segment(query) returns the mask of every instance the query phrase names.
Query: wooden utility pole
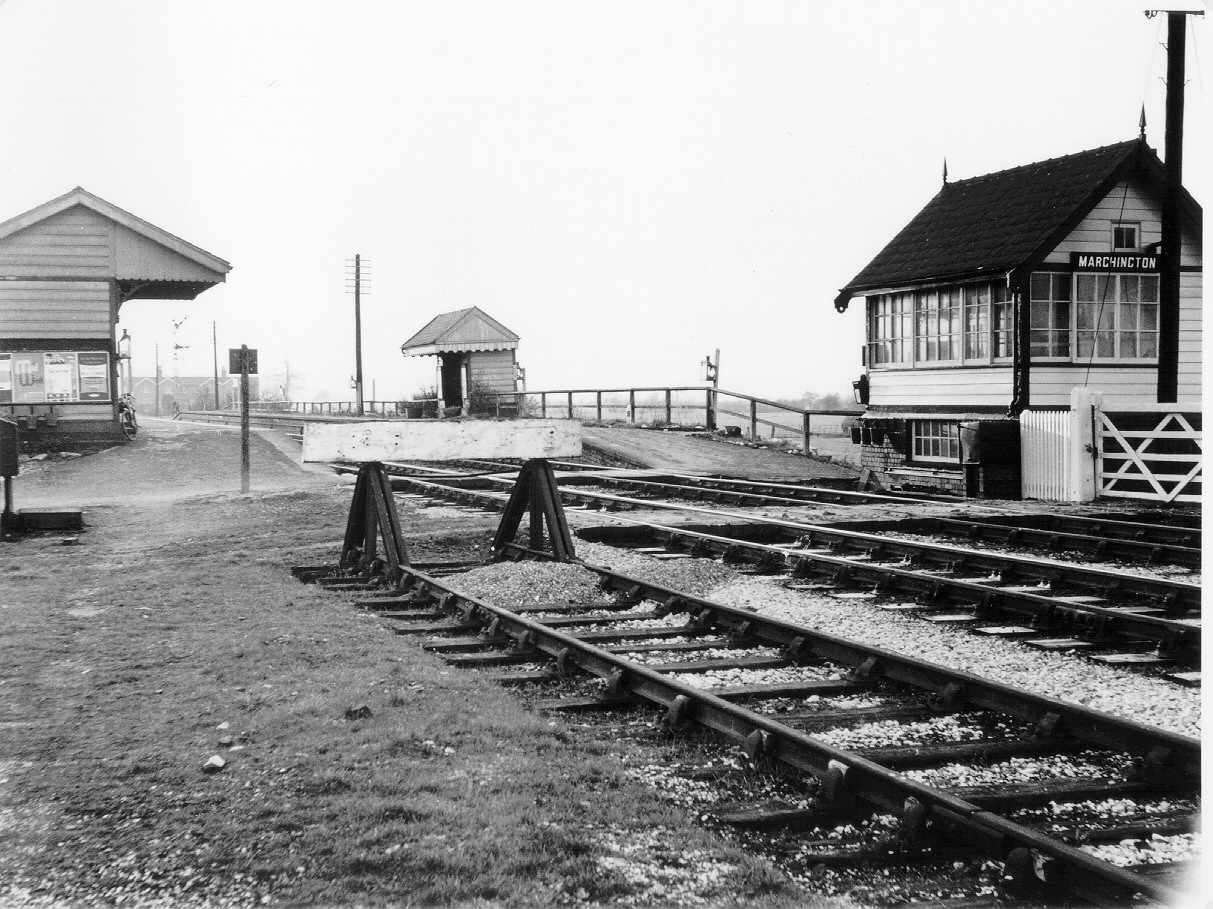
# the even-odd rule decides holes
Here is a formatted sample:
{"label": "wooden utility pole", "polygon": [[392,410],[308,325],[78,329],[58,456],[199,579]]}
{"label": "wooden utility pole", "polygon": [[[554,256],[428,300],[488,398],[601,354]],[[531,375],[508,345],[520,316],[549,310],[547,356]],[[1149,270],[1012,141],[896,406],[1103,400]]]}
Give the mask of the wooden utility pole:
{"label": "wooden utility pole", "polygon": [[219,411],[220,407],[219,377],[217,351],[217,343],[216,322],[212,319],[212,337],[213,359],[214,400],[214,409]]}
{"label": "wooden utility pole", "polygon": [[159,355],[158,343],[156,343],[154,348],[155,352],[155,369],[154,373],[155,393],[155,412],[156,416],[161,416],[161,369]]}
{"label": "wooden utility pole", "polygon": [[355,315],[355,335],[356,371],[355,375],[356,411],[361,417],[364,413],[361,329],[360,305],[361,289],[361,254],[356,254],[354,258],[354,284],[353,288]]}
{"label": "wooden utility pole", "polygon": [[[1178,366],[1181,248],[1181,224],[1179,206],[1182,189],[1182,159],[1186,33],[1187,15],[1205,15],[1200,11],[1183,11],[1165,10],[1168,19],[1165,141],[1164,149],[1166,176],[1161,223],[1162,237],[1160,289],[1157,395],[1158,403],[1174,403],[1178,396]],[[1164,10],[1147,10],[1146,15],[1151,18]]]}

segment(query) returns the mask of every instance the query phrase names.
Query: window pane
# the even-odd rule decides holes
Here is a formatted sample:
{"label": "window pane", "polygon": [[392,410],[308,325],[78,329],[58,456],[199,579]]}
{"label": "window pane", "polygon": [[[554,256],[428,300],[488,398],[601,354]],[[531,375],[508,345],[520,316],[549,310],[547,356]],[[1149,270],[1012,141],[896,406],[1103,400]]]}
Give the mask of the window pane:
{"label": "window pane", "polygon": [[1140,297],[1143,302],[1158,302],[1159,298],[1159,278],[1155,275],[1143,275],[1140,280]]}
{"label": "window pane", "polygon": [[1030,291],[1032,300],[1046,300],[1050,298],[1050,275],[1047,273],[1033,273],[1031,276]]}
{"label": "window pane", "polygon": [[1152,358],[1157,357],[1157,335],[1152,333],[1143,333],[1140,335],[1139,344],[1139,355],[1144,358]]}
{"label": "window pane", "polygon": [[[1030,328],[1048,328],[1050,324],[1050,318],[1049,305],[1045,303],[1032,302],[1030,306]],[[1080,318],[1079,326],[1083,325]]]}
{"label": "window pane", "polygon": [[1120,356],[1126,358],[1137,357],[1137,336],[1135,332],[1122,332],[1120,335]]}
{"label": "window pane", "polygon": [[1049,356],[1049,331],[1031,331],[1030,348],[1032,356]]}
{"label": "window pane", "polygon": [[1131,275],[1122,275],[1120,278],[1120,300],[1123,302],[1138,302],[1140,299],[1140,280],[1137,276]]}
{"label": "window pane", "polygon": [[1080,303],[1076,305],[1076,327],[1081,330],[1093,328],[1096,312],[1098,308],[1097,304],[1087,303]]}
{"label": "window pane", "polygon": [[1105,358],[1109,358],[1115,356],[1114,345],[1114,333],[1101,331],[1096,334],[1096,357]]}
{"label": "window pane", "polygon": [[1088,302],[1096,300],[1095,285],[1095,275],[1085,273],[1077,275],[1077,290],[1076,299],[1079,301]]}
{"label": "window pane", "polygon": [[1053,285],[1053,300],[1069,301],[1071,296],[1070,291],[1071,282],[1070,275],[1066,274],[1055,274]]}
{"label": "window pane", "polygon": [[1140,307],[1132,303],[1121,303],[1119,310],[1119,327],[1123,330],[1136,329],[1138,326],[1138,314]]}
{"label": "window pane", "polygon": [[1140,328],[1150,330],[1157,330],[1158,308],[1157,304],[1144,304],[1140,306]]}

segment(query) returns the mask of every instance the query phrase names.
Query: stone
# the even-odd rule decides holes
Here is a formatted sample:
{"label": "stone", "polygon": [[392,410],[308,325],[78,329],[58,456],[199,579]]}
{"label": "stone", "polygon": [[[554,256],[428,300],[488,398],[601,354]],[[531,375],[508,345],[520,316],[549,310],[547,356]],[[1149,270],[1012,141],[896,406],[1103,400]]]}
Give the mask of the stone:
{"label": "stone", "polygon": [[230,746],[233,744],[234,740],[233,736],[229,734],[225,734],[220,736],[218,740],[218,744],[222,746]]}
{"label": "stone", "polygon": [[373,714],[371,708],[364,704],[356,707],[351,707],[346,709],[344,715],[347,720],[357,720],[370,718]]}
{"label": "stone", "polygon": [[213,774],[222,770],[227,766],[227,761],[221,756],[216,754],[211,756],[204,764],[202,768],[203,772]]}

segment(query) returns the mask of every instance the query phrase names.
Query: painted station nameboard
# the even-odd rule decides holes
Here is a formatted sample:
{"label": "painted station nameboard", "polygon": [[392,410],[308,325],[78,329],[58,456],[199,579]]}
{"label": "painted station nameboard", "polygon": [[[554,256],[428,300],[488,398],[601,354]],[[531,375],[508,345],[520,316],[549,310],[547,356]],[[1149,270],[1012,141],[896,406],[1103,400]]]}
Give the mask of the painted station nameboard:
{"label": "painted station nameboard", "polygon": [[110,353],[102,351],[15,351],[0,353],[0,403],[25,404],[47,404],[110,401]]}
{"label": "painted station nameboard", "polygon": [[1071,265],[1075,271],[1116,272],[1155,272],[1159,270],[1159,256],[1127,253],[1102,253],[1098,254],[1071,252]]}
{"label": "painted station nameboard", "polygon": [[579,456],[582,452],[582,427],[578,421],[537,419],[516,421],[471,420],[466,421],[420,420],[334,423],[308,423],[304,425],[303,462],[368,462],[402,460],[442,461],[469,458],[554,458]]}

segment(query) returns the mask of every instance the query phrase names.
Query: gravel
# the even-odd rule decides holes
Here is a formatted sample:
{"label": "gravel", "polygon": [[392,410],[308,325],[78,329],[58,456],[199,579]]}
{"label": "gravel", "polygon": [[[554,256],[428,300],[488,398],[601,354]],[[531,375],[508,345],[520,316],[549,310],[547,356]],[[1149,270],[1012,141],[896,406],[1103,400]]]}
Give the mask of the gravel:
{"label": "gravel", "polygon": [[1122,867],[1143,864],[1190,861],[1200,853],[1200,836],[1197,832],[1171,835],[1153,834],[1146,840],[1127,840],[1114,844],[1084,845],[1079,848],[1103,860]]}
{"label": "gravel", "polygon": [[739,576],[733,569],[713,559],[707,558],[694,558],[671,560],[659,560],[613,546],[577,541],[577,555],[587,562],[604,566],[625,574],[681,591],[702,596],[715,587]]}
{"label": "gravel", "polygon": [[589,606],[610,604],[614,597],[598,588],[598,576],[577,565],[554,562],[523,561],[494,563],[450,576],[450,586],[460,592],[505,609],[521,605],[567,607],[569,603]]}
{"label": "gravel", "polygon": [[1029,784],[1059,780],[1122,779],[1130,765],[1130,758],[1126,755],[1090,751],[1071,756],[1061,755],[1025,758],[1012,758],[1006,761],[983,766],[953,763],[919,770],[906,770],[903,775],[927,785],[942,788],[1001,787],[1006,785]]}
{"label": "gravel", "polygon": [[894,720],[878,721],[855,727],[841,727],[814,734],[815,738],[838,748],[853,749],[891,747],[908,747],[933,744],[976,742],[989,739],[989,731],[973,724],[972,718],[961,715],[950,715],[919,722],[901,722]]}
{"label": "gravel", "polygon": [[757,576],[734,579],[710,591],[711,599],[864,643],[907,654],[951,668],[1100,711],[1140,721],[1194,737],[1200,736],[1200,691],[1127,670],[1105,666],[1063,654],[1034,650],[1018,642],[988,638],[877,608],[863,600],[844,600],[785,588],[781,579]]}

